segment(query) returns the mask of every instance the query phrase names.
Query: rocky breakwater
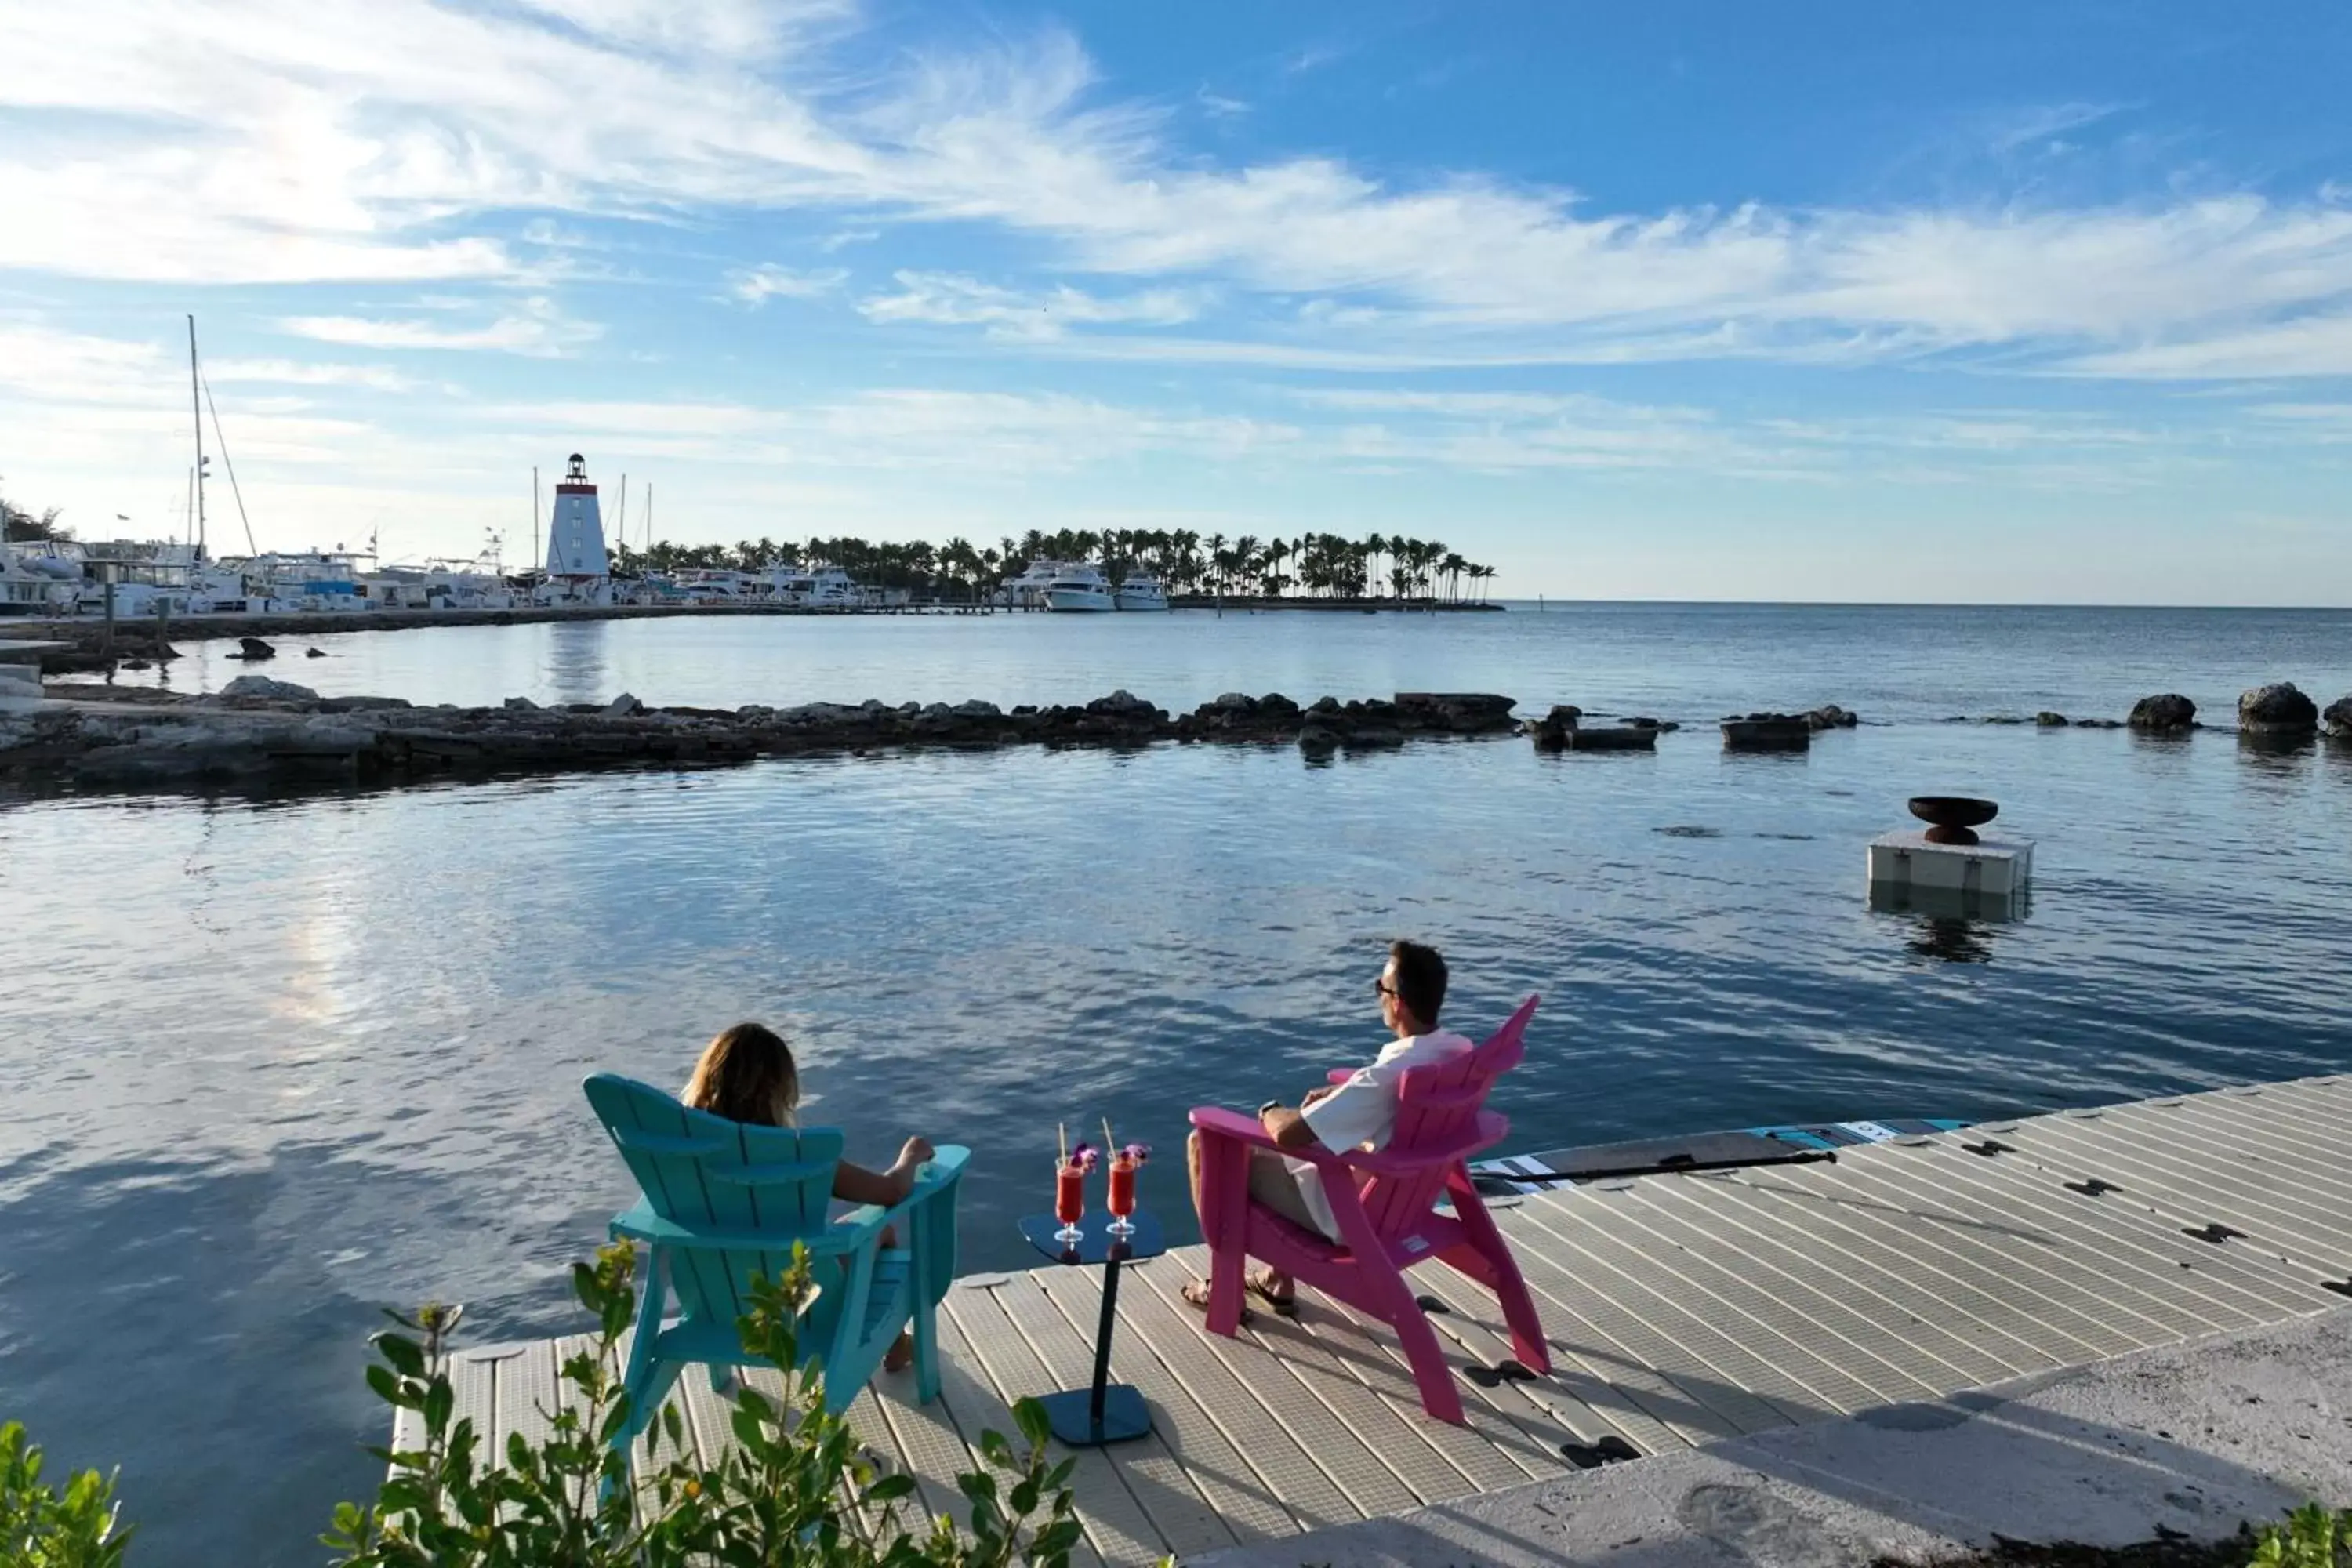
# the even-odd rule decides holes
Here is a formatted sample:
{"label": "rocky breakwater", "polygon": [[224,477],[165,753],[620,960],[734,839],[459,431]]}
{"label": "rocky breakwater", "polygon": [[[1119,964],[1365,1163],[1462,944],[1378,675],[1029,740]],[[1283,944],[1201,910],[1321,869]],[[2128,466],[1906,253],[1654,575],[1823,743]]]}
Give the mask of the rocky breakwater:
{"label": "rocky breakwater", "polygon": [[1582,726],[1583,710],[1572,704],[1557,704],[1541,718],[1527,721],[1522,728],[1539,752],[1581,751],[1654,751],[1658,735],[1679,727],[1653,718],[1633,718],[1612,725],[1588,729]]}
{"label": "rocky breakwater", "polygon": [[0,778],[40,786],[144,789],[331,783],[393,784],[448,775],[511,775],[638,766],[714,766],[773,756],[932,748],[1139,747],[1167,742],[1293,743],[1313,755],[1312,730],[1336,737],[1331,748],[1400,745],[1409,737],[1475,736],[1511,732],[1510,699],[1489,695],[1400,694],[1392,700],[1321,700],[1305,709],[1283,696],[1221,698],[1179,718],[1124,690],[1082,704],[1002,709],[992,703],[749,705],[733,710],[649,708],[626,694],[608,703],[544,707],[517,697],[495,708],[418,707],[393,698],[324,698],[295,683],[247,675],[210,699],[143,691],[90,691],[88,699],[0,714]]}

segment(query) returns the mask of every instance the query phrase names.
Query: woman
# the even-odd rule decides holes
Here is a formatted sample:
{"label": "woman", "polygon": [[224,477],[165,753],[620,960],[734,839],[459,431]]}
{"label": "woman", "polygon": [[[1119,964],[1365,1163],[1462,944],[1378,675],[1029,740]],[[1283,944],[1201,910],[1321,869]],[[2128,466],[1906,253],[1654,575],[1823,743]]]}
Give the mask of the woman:
{"label": "woman", "polygon": [[[684,1105],[740,1122],[783,1128],[796,1126],[800,1090],[796,1064],[784,1039],[757,1022],[742,1022],[721,1032],[707,1046],[680,1097]],[[920,1166],[934,1156],[933,1145],[920,1136],[908,1138],[896,1163],[886,1172],[874,1172],[843,1159],[836,1164],[833,1197],[853,1204],[890,1207],[905,1200],[913,1189]],[[885,1371],[902,1371],[913,1356],[911,1337],[902,1332],[884,1361]],[[887,1227],[879,1240],[883,1248],[896,1246],[895,1227]]]}

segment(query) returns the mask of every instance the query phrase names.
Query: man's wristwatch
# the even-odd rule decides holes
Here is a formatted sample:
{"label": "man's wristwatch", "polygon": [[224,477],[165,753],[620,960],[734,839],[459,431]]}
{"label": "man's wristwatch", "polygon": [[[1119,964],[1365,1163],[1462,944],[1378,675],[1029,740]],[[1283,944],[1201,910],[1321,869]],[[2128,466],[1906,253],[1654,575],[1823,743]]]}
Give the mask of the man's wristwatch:
{"label": "man's wristwatch", "polygon": [[1281,1108],[1284,1103],[1279,1099],[1266,1100],[1258,1108],[1257,1114],[1261,1121],[1271,1110]]}

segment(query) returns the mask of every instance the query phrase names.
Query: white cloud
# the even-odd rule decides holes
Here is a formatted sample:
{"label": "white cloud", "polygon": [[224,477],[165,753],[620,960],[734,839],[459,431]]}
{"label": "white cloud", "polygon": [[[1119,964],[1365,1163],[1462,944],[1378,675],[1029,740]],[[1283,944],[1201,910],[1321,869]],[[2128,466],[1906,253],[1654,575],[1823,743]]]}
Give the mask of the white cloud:
{"label": "white cloud", "polygon": [[[1050,30],[967,55],[916,52],[884,68],[857,52],[850,0],[558,0],[474,12],[424,0],[86,0],[0,9],[0,104],[17,110],[0,156],[0,266],[74,275],[183,281],[500,279],[529,275],[501,240],[515,211],[638,217],[847,205],[899,219],[989,224],[1058,245],[1057,268],[1146,280],[1136,293],[1001,286],[930,271],[867,303],[877,320],[961,322],[1047,346],[1075,325],[1183,325],[1200,315],[1199,288],[1328,297],[1329,313],[1248,336],[1297,356],[1365,354],[1378,363],[1601,363],[1628,359],[1772,357],[1833,363],[1982,350],[2091,375],[2326,374],[2343,369],[2329,315],[2352,290],[2352,212],[2329,201],[2172,195],[2105,207],[1714,208],[1602,212],[1568,190],[1522,187],[1474,172],[1406,186],[1328,156],[1213,166],[1165,141],[1175,120],[1166,107],[1101,101],[1094,65],[1068,34]],[[2014,117],[1994,139],[2047,138],[2103,110],[2063,104]]]}
{"label": "white cloud", "polygon": [[430,384],[384,365],[304,363],[287,360],[228,360],[211,361],[203,367],[205,379],[212,384],[257,383],[327,387],[355,386],[391,392],[410,392]]}
{"label": "white cloud", "polygon": [[884,323],[918,322],[984,326],[991,336],[1035,340],[1058,339],[1073,325],[1139,324],[1167,326],[1192,321],[1202,304],[1196,290],[1156,289],[1118,298],[1097,297],[1065,285],[1035,291],[1013,289],[958,274],[902,270],[893,274],[900,292],[861,300],[857,309],[871,321]]}
{"label": "white cloud", "polygon": [[2326,313],[2231,331],[2084,355],[2066,362],[2060,368],[2077,374],[2110,377],[2195,380],[2352,375],[2352,313]]}
{"label": "white cloud", "polygon": [[751,268],[736,270],[728,274],[729,292],[736,299],[755,308],[772,297],[804,299],[818,297],[838,288],[850,275],[844,268],[794,269],[772,263],[765,263]]}
{"label": "white cloud", "polygon": [[601,324],[568,319],[546,299],[531,299],[517,310],[475,327],[444,327],[428,321],[344,316],[284,317],[277,324],[279,331],[325,342],[380,349],[502,352],[533,357],[563,357],[604,335]]}

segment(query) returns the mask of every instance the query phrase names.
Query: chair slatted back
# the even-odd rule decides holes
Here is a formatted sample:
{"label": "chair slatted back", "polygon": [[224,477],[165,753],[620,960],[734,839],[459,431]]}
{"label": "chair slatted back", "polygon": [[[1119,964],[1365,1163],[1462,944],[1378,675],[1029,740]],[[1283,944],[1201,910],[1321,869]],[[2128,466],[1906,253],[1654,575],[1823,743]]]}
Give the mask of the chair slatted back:
{"label": "chair slatted back", "polygon": [[1522,1060],[1524,1032],[1539,999],[1532,994],[1486,1042],[1444,1061],[1407,1070],[1401,1078],[1395,1127],[1384,1152],[1392,1157],[1410,1157],[1418,1150],[1433,1151],[1431,1160],[1408,1171],[1370,1176],[1360,1189],[1360,1200],[1376,1233],[1385,1238],[1402,1235],[1427,1215],[1445,1187],[1447,1174],[1459,1156],[1446,1152],[1475,1133],[1493,1080]]}
{"label": "chair slatted back", "polygon": [[[756,1235],[763,1245],[719,1250],[678,1248],[672,1254],[671,1287],[687,1316],[728,1323],[749,1310],[748,1285],[755,1273],[779,1279],[789,1267],[794,1239],[817,1240],[830,1226],[833,1183],[845,1142],[840,1130],[774,1128],[740,1123],[689,1108],[656,1088],[615,1075],[598,1074],[586,1080],[585,1093],[656,1215],[690,1230]],[[827,1290],[839,1290],[840,1258],[813,1258],[810,1266]]]}

